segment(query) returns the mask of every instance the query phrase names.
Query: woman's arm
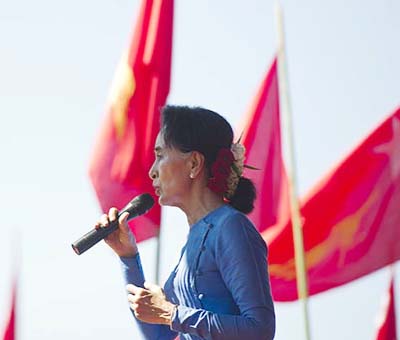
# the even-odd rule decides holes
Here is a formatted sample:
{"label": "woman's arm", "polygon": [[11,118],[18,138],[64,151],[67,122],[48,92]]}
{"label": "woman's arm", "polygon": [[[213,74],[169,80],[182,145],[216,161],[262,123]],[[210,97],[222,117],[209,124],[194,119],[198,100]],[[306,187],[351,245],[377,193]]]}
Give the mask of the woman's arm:
{"label": "woman's arm", "polygon": [[[144,287],[144,275],[140,260],[135,238],[127,223],[128,213],[123,213],[119,218],[119,225],[118,229],[108,236],[105,241],[121,259],[124,276],[127,284],[133,284],[139,287]],[[175,339],[176,333],[170,330],[169,326],[154,324],[147,324],[137,319],[133,310],[131,310],[145,339],[155,339],[166,340]],[[97,228],[107,228],[110,224],[110,223],[118,218],[118,210],[115,208],[111,208],[108,214],[103,214],[98,222],[95,226]]]}
{"label": "woman's arm", "polygon": [[[135,285],[137,287],[144,287],[145,280],[143,271],[140,259],[139,252],[133,257],[121,257],[122,267],[125,280],[127,284]],[[136,316],[134,311],[131,309],[132,314],[134,317],[141,332],[145,339],[153,340],[168,340],[173,339],[177,336],[176,332],[170,329],[169,325],[156,324],[152,324],[140,321]]]}
{"label": "woman's arm", "polygon": [[[245,338],[259,340],[273,340],[275,331],[275,320],[274,309],[270,290],[267,266],[267,247],[259,234],[247,219],[241,213],[228,218],[224,225],[218,228],[214,246],[216,263],[223,279],[234,300],[240,311],[240,315],[217,314],[203,309],[199,309],[182,306],[177,306],[172,316],[171,327],[173,331],[192,334],[206,339],[221,340],[240,340]],[[136,285],[128,290],[133,294],[129,300],[145,310],[157,310],[157,313],[143,313],[143,317],[139,315],[140,320],[153,323],[164,323],[165,319],[162,316],[166,299],[161,297],[159,293],[149,290],[137,289],[144,286],[144,277],[138,256],[136,262],[130,263],[125,271],[129,274],[126,281]],[[171,339],[177,334],[170,330],[169,326],[141,323],[139,325],[147,339]],[[135,300],[144,297],[141,301]],[[160,332],[156,334],[156,328]]]}
{"label": "woman's arm", "polygon": [[267,249],[264,242],[259,234],[247,219],[241,213],[228,218],[224,225],[219,228],[215,243],[215,259],[222,277],[240,311],[240,315],[226,315],[213,313],[202,309],[195,309],[183,306],[178,307],[172,322],[172,329],[180,332],[194,334],[203,338],[217,340],[227,339],[231,340],[244,339],[270,340],[274,338],[275,328],[275,314],[270,289],[267,265]]}

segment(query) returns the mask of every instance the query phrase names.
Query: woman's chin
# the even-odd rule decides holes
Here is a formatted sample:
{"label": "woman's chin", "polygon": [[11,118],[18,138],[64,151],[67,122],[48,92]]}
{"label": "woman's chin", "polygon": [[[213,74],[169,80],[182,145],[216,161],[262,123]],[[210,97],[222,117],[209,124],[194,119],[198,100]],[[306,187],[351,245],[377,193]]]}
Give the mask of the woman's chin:
{"label": "woman's chin", "polygon": [[158,201],[159,205],[164,206],[178,206],[174,199],[169,198],[164,196],[165,195],[160,194],[158,198]]}
{"label": "woman's chin", "polygon": [[157,194],[158,198],[158,201],[159,205],[168,205],[166,201],[164,196],[160,193]]}

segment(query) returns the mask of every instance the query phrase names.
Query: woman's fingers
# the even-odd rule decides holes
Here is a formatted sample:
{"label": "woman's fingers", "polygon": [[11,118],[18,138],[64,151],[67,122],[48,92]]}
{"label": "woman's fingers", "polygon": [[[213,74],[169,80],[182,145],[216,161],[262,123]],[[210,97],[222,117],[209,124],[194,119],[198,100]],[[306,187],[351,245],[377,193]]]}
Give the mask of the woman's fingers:
{"label": "woman's fingers", "polygon": [[128,232],[129,228],[127,221],[129,216],[129,212],[124,212],[119,218],[119,224],[121,229],[123,229],[123,231]]}
{"label": "woman's fingers", "polygon": [[159,286],[155,284],[151,283],[147,282],[144,282],[144,287],[150,291],[156,293],[160,294],[164,294],[163,289]]}
{"label": "woman's fingers", "polygon": [[125,212],[118,216],[119,212],[115,207],[111,207],[108,214],[103,214],[95,225],[96,229],[109,227],[111,223],[116,224],[116,220],[118,219],[118,228],[113,232],[104,238],[104,240],[115,252],[118,256],[123,257],[131,257],[136,255],[138,251],[134,235],[129,228],[127,221],[128,219],[129,213]]}
{"label": "woman's fingers", "polygon": [[108,216],[110,221],[112,222],[116,220],[118,216],[118,210],[114,207],[113,207],[109,209],[109,213]]}
{"label": "woman's fingers", "polygon": [[109,224],[109,219],[107,214],[103,214],[100,218],[100,227],[107,227]]}
{"label": "woman's fingers", "polygon": [[157,285],[146,282],[144,284],[144,288],[138,287],[132,284],[128,284],[126,287],[129,293],[128,296],[128,302],[136,317],[140,320],[148,323],[163,324],[170,324],[173,311],[176,306],[167,300],[161,287]]}
{"label": "woman's fingers", "polygon": [[113,208],[110,208],[108,215],[106,214],[101,215],[100,219],[99,220],[95,225],[96,230],[97,229],[103,227],[108,227],[110,223],[116,220],[118,216],[118,211],[116,208],[112,207]]}
{"label": "woman's fingers", "polygon": [[128,292],[134,295],[140,296],[144,296],[147,295],[146,292],[146,290],[140,287],[136,286],[132,284],[128,284],[127,286],[126,284],[126,288]]}
{"label": "woman's fingers", "polygon": [[138,287],[132,284],[128,284],[126,287],[129,293],[131,294],[128,294],[128,300],[130,307],[134,312],[136,317],[139,318],[143,315],[140,314],[148,314],[149,312],[149,307],[151,310],[150,301],[150,300],[152,293],[149,291],[140,287]]}

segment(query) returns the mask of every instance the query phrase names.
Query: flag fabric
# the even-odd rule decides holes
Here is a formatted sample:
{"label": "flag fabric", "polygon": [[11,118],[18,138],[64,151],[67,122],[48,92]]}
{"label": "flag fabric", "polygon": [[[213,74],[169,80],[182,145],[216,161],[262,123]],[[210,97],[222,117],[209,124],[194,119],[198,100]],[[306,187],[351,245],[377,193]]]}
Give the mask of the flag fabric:
{"label": "flag fabric", "polygon": [[[173,19],[173,0],[143,0],[133,37],[127,52],[122,57],[113,82],[108,103],[108,110],[100,133],[97,139],[89,168],[89,175],[103,211],[107,212],[110,207],[114,206],[120,209],[128,203],[133,197],[145,192],[153,193],[152,183],[148,176],[148,172],[154,159],[154,143],[160,127],[160,108],[165,104],[170,85]],[[155,205],[147,214],[130,222],[130,226],[134,233],[138,242],[157,235],[159,230],[161,211],[159,205]]]}
{"label": "flag fabric", "polygon": [[[400,196],[400,108],[398,108],[314,188],[301,205],[301,210],[309,293],[311,295],[342,285],[372,272],[400,259],[400,212],[399,208]],[[290,223],[273,227],[274,231],[264,237],[269,246],[269,267],[273,296],[276,301],[289,301],[297,299],[296,279],[292,230]]]}
{"label": "flag fabric", "polygon": [[394,283],[394,275],[392,270],[390,283],[388,292],[387,292],[385,301],[384,308],[380,317],[378,329],[376,337],[376,340],[397,340],[396,321],[395,306]]}
{"label": "flag fabric", "polygon": [[289,204],[287,178],[282,159],[278,81],[277,62],[275,58],[260,86],[247,115],[242,137],[243,144],[246,148],[246,164],[259,169],[257,170],[246,169],[245,176],[251,179],[254,183],[257,189],[257,198],[255,202],[254,209],[249,217],[260,232],[266,230],[271,226],[288,221],[290,211]]}
{"label": "flag fabric", "polygon": [[17,284],[15,279],[14,282],[12,292],[11,306],[10,311],[9,318],[7,322],[3,337],[3,340],[15,340],[16,338],[16,304]]}

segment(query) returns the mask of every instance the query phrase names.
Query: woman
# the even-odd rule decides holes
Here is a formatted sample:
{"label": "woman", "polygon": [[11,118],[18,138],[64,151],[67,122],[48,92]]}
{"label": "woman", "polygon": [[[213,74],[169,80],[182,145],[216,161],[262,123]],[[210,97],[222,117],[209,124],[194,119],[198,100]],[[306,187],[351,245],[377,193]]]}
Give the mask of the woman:
{"label": "woman", "polygon": [[[273,339],[275,331],[275,318],[267,267],[267,248],[259,233],[245,215],[253,209],[255,190],[251,181],[243,177],[244,148],[239,143],[233,144],[233,131],[228,122],[216,113],[205,109],[173,106],[166,106],[162,112],[161,128],[155,144],[155,161],[149,172],[160,204],[179,207],[186,214],[190,228],[186,244],[182,250],[180,260],[162,289],[158,286],[145,283],[137,246],[134,237],[127,224],[127,212],[119,218],[119,229],[106,239],[107,244],[118,254],[123,264],[130,306],[143,334],[146,339],[174,339],[179,333],[180,339],[266,339]],[[113,207],[108,214],[103,215],[96,227],[105,227],[117,217],[117,210]]]}

